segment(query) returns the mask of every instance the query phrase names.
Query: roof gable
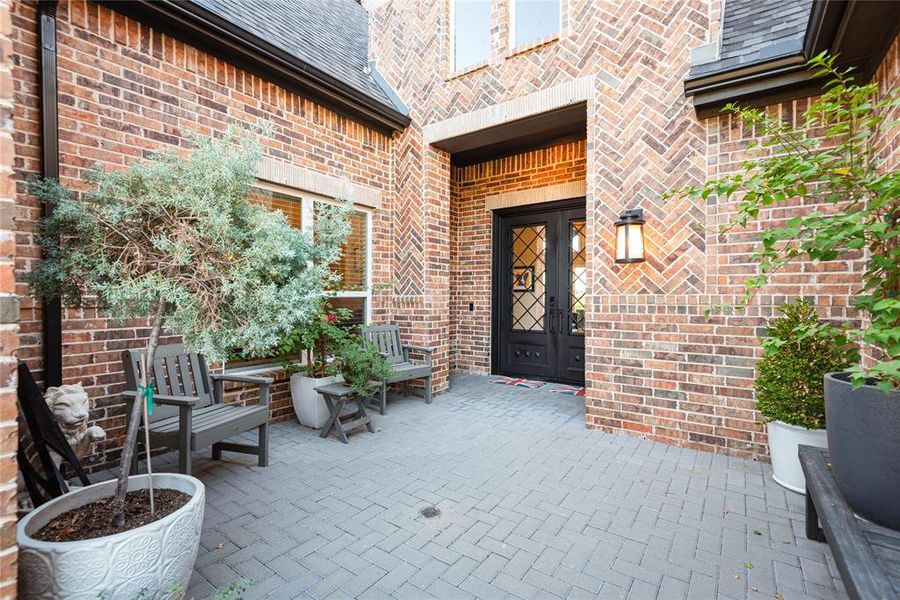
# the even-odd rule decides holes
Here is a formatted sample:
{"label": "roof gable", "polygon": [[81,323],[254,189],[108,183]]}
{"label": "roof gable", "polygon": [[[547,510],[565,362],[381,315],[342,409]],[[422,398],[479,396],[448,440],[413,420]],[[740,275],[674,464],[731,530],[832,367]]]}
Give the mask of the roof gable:
{"label": "roof gable", "polygon": [[802,50],[813,0],[725,0],[721,36],[716,60],[691,66],[690,77],[725,71],[738,67],[765,61],[776,57],[794,54]]}

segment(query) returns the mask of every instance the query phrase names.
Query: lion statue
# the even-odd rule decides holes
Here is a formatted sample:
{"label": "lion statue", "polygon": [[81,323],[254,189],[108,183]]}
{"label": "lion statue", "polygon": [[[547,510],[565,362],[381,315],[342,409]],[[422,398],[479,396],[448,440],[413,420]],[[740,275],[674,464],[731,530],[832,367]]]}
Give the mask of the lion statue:
{"label": "lion statue", "polygon": [[104,440],[106,436],[105,430],[97,426],[88,427],[90,402],[87,394],[80,383],[76,384],[68,384],[57,387],[49,387],[45,394],[46,401],[55,419],[59,425],[66,439],[76,456],[80,459],[86,455],[93,443]]}

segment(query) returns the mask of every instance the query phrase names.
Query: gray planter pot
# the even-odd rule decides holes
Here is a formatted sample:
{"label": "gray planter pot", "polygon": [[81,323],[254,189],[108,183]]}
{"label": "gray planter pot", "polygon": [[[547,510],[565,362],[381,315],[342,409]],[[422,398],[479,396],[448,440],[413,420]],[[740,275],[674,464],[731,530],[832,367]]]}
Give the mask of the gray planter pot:
{"label": "gray planter pot", "polygon": [[[171,597],[176,586],[186,592],[197,554],[204,511],[205,490],[202,482],[190,476],[166,473],[154,475],[154,487],[175,489],[192,496],[187,504],[164,518],[144,526],[110,536],[74,542],[45,542],[30,537],[59,514],[113,494],[116,481],[108,481],[75,490],[37,508],[17,524],[17,543],[19,550],[19,597],[28,599],[91,598],[163,600]],[[129,478],[129,490],[147,488],[147,474]]]}
{"label": "gray planter pot", "polygon": [[845,373],[834,373],[825,375],[826,420],[829,454],[832,470],[840,491],[856,513],[863,518],[890,528],[900,530],[900,426],[900,392],[886,393],[873,386],[864,386],[854,391]]}
{"label": "gray planter pot", "polygon": [[329,412],[323,396],[314,390],[315,388],[344,380],[339,375],[319,378],[313,378],[301,373],[291,375],[290,382],[291,395],[296,416],[302,425],[315,429],[321,429],[329,418]]}

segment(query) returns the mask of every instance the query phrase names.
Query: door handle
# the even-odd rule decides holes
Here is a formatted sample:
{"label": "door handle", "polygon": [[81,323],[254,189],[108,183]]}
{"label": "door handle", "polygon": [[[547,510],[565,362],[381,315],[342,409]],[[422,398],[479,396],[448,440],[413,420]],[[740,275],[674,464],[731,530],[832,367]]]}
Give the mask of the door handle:
{"label": "door handle", "polygon": [[546,312],[546,318],[549,323],[549,333],[555,333],[556,318],[555,315],[555,296],[550,296],[549,301],[549,306]]}
{"label": "door handle", "polygon": [[568,333],[568,316],[565,309],[559,308],[559,333]]}

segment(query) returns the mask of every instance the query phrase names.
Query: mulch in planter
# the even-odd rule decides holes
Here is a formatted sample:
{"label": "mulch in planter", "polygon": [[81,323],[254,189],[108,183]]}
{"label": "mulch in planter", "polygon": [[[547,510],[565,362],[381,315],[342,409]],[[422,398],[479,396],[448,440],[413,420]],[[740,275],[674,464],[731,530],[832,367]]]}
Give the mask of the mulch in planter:
{"label": "mulch in planter", "polygon": [[149,490],[145,489],[128,492],[126,496],[125,527],[121,530],[112,525],[112,497],[96,501],[66,512],[56,517],[32,536],[35,540],[55,542],[80,541],[110,535],[137,528],[163,518],[179,509],[191,499],[190,495],[180,491],[164,488],[155,490],[155,513],[150,514]]}

